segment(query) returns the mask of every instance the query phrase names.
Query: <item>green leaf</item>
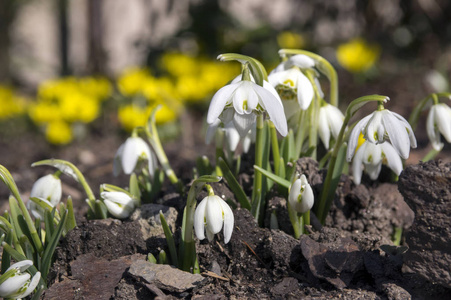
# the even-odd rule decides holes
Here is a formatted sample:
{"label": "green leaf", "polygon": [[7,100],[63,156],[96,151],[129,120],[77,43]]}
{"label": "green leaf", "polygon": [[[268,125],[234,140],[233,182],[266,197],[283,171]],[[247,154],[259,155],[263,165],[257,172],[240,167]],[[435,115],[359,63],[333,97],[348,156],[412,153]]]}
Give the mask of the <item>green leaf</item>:
{"label": "green leaf", "polygon": [[132,173],[130,177],[129,184],[129,189],[130,193],[135,197],[133,198],[139,199],[139,203],[141,203],[141,192],[139,187],[139,183],[137,177],[138,176],[134,173]]}
{"label": "green leaf", "polygon": [[166,253],[164,250],[160,250],[158,257],[158,264],[167,264],[169,263],[168,260]]}
{"label": "green leaf", "polygon": [[67,219],[68,211],[66,211],[61,217],[61,219],[56,230],[53,234],[48,245],[47,244],[42,257],[41,274],[45,281],[47,279],[47,275],[50,268],[51,263],[53,254],[55,250],[61,236]]}
{"label": "green leaf", "polygon": [[251,206],[250,202],[242,188],[239,184],[235,177],[230,170],[226,162],[221,158],[220,157],[218,163],[229,186],[238,201],[243,208],[250,210]]}
{"label": "green leaf", "polygon": [[284,187],[288,189],[290,187],[291,183],[291,182],[277,175],[262,168],[255,165],[254,166],[255,170],[261,173],[270,179]]}
{"label": "green leaf", "polygon": [[68,212],[67,219],[65,227],[65,231],[66,233],[70,231],[76,227],[77,226],[75,217],[74,212],[72,197],[68,196],[67,201],[67,210]]}
{"label": "green leaf", "polygon": [[148,254],[147,258],[149,262],[157,264],[155,263],[157,263],[157,259],[155,257],[152,253],[148,253]]}
{"label": "green leaf", "polygon": [[160,209],[159,215],[163,230],[165,235],[169,250],[171,258],[172,264],[177,267],[178,267],[178,261],[177,252],[173,236],[171,231],[165,219],[164,215]]}
{"label": "green leaf", "polygon": [[[10,266],[11,262],[11,256],[9,252],[4,248],[2,253],[1,266],[1,272],[3,275]],[[13,238],[13,233],[11,228],[7,234],[6,234],[4,242],[8,244],[12,244]],[[3,245],[3,240],[2,243]]]}

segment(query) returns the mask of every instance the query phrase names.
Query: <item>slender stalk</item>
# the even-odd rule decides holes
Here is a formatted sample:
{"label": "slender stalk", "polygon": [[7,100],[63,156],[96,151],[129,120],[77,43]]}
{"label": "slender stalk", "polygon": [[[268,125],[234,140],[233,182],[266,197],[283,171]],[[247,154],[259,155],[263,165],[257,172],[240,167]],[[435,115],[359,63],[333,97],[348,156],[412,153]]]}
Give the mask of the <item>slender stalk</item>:
{"label": "slender stalk", "polygon": [[[257,128],[255,150],[255,165],[263,168],[263,154],[265,145],[263,144],[264,132],[264,117],[262,113],[257,116]],[[252,213],[254,217],[258,216],[260,209],[261,198],[262,188],[262,175],[259,171],[254,173],[254,178],[252,196]]]}
{"label": "slender stalk", "polygon": [[301,110],[299,114],[298,125],[296,137],[296,147],[295,145],[296,153],[296,158],[299,158],[302,152],[303,143],[305,138],[308,127],[306,122],[307,120],[306,115],[307,117],[307,112],[303,110]]}
{"label": "slender stalk", "polygon": [[434,149],[431,149],[421,160],[421,161],[426,162],[435,158],[438,153],[440,153],[441,150],[438,150],[438,151]]}
{"label": "slender stalk", "polygon": [[273,158],[275,174],[279,176],[280,168],[280,157],[279,146],[276,129],[273,123],[269,121],[269,125],[271,136],[271,141]]}
{"label": "slender stalk", "polygon": [[393,239],[393,244],[397,246],[400,246],[401,242],[402,235],[403,231],[403,228],[401,227],[396,227],[394,228]]}
{"label": "slender stalk", "polygon": [[346,129],[350,119],[355,113],[360,108],[367,103],[377,101],[379,105],[385,102],[388,98],[384,96],[376,95],[372,95],[368,96],[364,96],[356,99],[351,102],[347,109],[344,121],[339,133],[335,144],[332,152],[330,161],[320,198],[319,204],[317,208],[316,214],[321,223],[324,224],[326,217],[332,203],[335,192],[336,186],[333,188],[331,188],[331,184],[335,173],[335,167],[339,151],[341,150],[343,151],[342,147],[344,142],[344,137]]}

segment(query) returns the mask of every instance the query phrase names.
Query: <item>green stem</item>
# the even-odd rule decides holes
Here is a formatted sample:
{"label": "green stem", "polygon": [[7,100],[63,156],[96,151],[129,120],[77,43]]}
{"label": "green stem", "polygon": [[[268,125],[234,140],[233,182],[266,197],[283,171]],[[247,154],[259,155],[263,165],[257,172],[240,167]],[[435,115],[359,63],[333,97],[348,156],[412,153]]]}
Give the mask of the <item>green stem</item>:
{"label": "green stem", "polygon": [[426,162],[435,158],[438,153],[440,153],[441,150],[439,150],[431,149],[421,160],[422,162]]}
{"label": "green stem", "polygon": [[308,127],[306,123],[308,122],[306,122],[308,118],[306,118],[307,114],[307,112],[303,110],[301,110],[299,115],[297,132],[295,145],[296,149],[296,158],[299,158],[302,152],[303,143],[305,138],[307,129]]}
{"label": "green stem", "polygon": [[287,207],[290,221],[293,227],[294,233],[294,237],[297,239],[301,236],[302,232],[302,226],[301,221],[297,212],[293,209],[289,203],[287,203]]}
{"label": "green stem", "polygon": [[321,223],[324,225],[326,217],[330,209],[335,194],[336,184],[332,189],[331,186],[332,180],[335,173],[335,167],[339,151],[342,150],[343,152],[342,146],[344,142],[344,137],[346,129],[350,119],[361,107],[367,103],[371,102],[376,101],[380,103],[386,101],[387,97],[378,95],[370,95],[361,97],[354,100],[350,103],[347,109],[344,121],[339,133],[335,144],[332,152],[327,173],[320,196],[320,200],[317,209],[316,214]]}
{"label": "green stem", "polygon": [[393,239],[393,243],[394,245],[398,246],[400,245],[403,231],[403,228],[401,227],[396,227],[394,228]]}
{"label": "green stem", "polygon": [[217,176],[223,176],[223,174],[221,168],[220,168],[218,163],[220,158],[221,158],[225,161],[224,153],[223,149],[224,145],[224,132],[221,130],[217,130],[216,132],[215,139],[216,149],[215,153],[216,157],[216,168],[215,166]]}
{"label": "green stem", "polygon": [[334,105],[334,106],[338,107],[339,102],[338,101],[338,77],[336,71],[333,67],[327,60],[320,56],[311,52],[303,50],[284,49],[279,50],[279,54],[290,55],[302,54],[310,57],[315,60],[316,64],[315,66],[327,77],[330,83],[330,104]]}
{"label": "green stem", "polygon": [[[263,144],[264,140],[264,117],[262,113],[257,116],[257,130],[256,134],[255,155],[255,165],[263,168],[263,155],[264,149],[263,149],[265,145]],[[259,214],[261,201],[262,185],[262,174],[259,172],[255,172],[254,175],[253,187],[252,196],[252,213],[255,218],[257,218]]]}
{"label": "green stem", "polygon": [[271,141],[273,158],[275,174],[280,175],[280,157],[279,146],[276,129],[273,123],[274,122],[269,122],[269,126],[271,135]]}
{"label": "green stem", "polygon": [[451,94],[449,93],[434,93],[429,95],[420,101],[415,107],[410,116],[408,121],[414,131],[415,131],[417,126],[420,114],[429,100],[433,100],[434,104],[438,104],[439,102],[438,98],[443,97],[449,99]]}

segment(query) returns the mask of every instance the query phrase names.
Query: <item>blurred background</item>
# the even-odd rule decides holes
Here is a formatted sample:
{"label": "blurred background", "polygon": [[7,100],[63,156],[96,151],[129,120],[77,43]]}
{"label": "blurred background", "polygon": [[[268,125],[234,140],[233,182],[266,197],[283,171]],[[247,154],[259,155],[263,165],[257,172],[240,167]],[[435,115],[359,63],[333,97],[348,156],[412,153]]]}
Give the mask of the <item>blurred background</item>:
{"label": "blurred background", "polygon": [[[181,158],[180,166],[191,172],[190,161],[203,152],[203,117],[213,94],[241,71],[238,64],[216,62],[219,53],[236,52],[258,58],[270,70],[280,62],[277,52],[280,48],[295,48],[316,52],[330,61],[338,71],[340,83],[340,100],[343,109],[353,98],[374,93],[386,95],[391,98],[388,108],[408,118],[413,106],[431,92],[449,91],[451,67],[451,0],[318,0],[314,1],[292,0],[71,0],[1,0],[0,6],[0,162],[14,172],[18,180],[31,180],[36,174],[23,173],[33,161],[51,157],[62,158],[76,163],[95,180],[110,172],[114,153],[133,127],[144,124],[152,108],[159,104],[163,105],[157,116],[157,122],[164,138],[169,157]],[[428,150],[424,125],[420,125],[416,131],[420,149],[412,154],[412,161],[416,163]]]}

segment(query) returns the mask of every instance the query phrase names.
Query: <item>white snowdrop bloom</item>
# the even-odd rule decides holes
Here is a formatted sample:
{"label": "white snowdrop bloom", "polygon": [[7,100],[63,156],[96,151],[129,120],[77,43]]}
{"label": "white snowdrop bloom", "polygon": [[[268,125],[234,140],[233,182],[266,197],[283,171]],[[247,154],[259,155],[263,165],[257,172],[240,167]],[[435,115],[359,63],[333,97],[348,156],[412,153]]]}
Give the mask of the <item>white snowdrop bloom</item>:
{"label": "white snowdrop bloom", "polygon": [[321,139],[326,149],[329,149],[329,145],[331,134],[335,139],[337,138],[344,121],[344,116],[342,112],[336,107],[332,105],[327,104],[319,109],[318,128],[318,132]]}
{"label": "white snowdrop bloom", "polygon": [[30,193],[30,197],[42,198],[47,200],[54,206],[60,202],[62,195],[62,188],[61,181],[58,176],[51,174],[42,177],[37,180],[34,184]]}
{"label": "white snowdrop bloom", "polygon": [[359,148],[356,153],[352,163],[352,167],[354,182],[356,185],[360,184],[363,168],[372,180],[376,180],[380,173],[382,164],[386,164],[395,174],[399,175],[403,169],[402,160],[394,147],[388,142],[380,144],[375,144],[368,141],[365,141]]}
{"label": "white snowdrop bloom", "polygon": [[135,208],[134,201],[132,197],[125,193],[113,191],[114,192],[101,192],[101,196],[110,214],[119,219],[123,219],[129,217],[133,212]]}
{"label": "white snowdrop bloom", "polygon": [[313,68],[315,64],[314,60],[307,56],[303,55],[296,55],[291,57],[286,61],[281,63],[272,71],[268,77],[268,80],[273,87],[277,90],[282,100],[287,118],[288,119],[296,112],[300,109],[305,110],[309,107],[314,96],[314,89],[312,84],[308,78],[300,69],[306,69]]}
{"label": "white snowdrop bloom", "polygon": [[129,137],[124,144],[121,145],[117,151],[114,159],[113,168],[113,172],[116,177],[123,169],[125,174],[131,174],[136,168],[140,159],[147,160],[149,173],[152,177],[154,173],[157,163],[156,158],[154,154],[147,143],[143,139],[139,137]]}
{"label": "white snowdrop bloom", "polygon": [[451,108],[447,105],[443,103],[433,104],[430,110],[427,118],[426,125],[427,133],[430,140],[433,148],[438,151],[442,149],[444,145],[441,141],[440,133],[441,133],[448,143],[451,143]]}
{"label": "white snowdrop bloom", "polygon": [[239,80],[221,88],[214,96],[210,104],[207,116],[207,124],[213,124],[219,117],[224,124],[226,124],[232,121],[240,136],[244,137],[256,121],[257,114],[267,112],[271,121],[273,122],[276,128],[282,136],[286,136],[288,132],[286,119],[281,100],[277,93],[269,83],[265,82],[263,87],[249,80]]}
{"label": "white snowdrop bloom", "polygon": [[357,146],[359,134],[362,133],[367,141],[376,144],[382,143],[385,141],[390,141],[397,152],[402,158],[407,159],[410,151],[410,147],[415,148],[417,147],[417,142],[410,124],[400,115],[385,109],[382,110],[373,112],[373,113],[365,117],[356,124],[349,137],[347,153],[347,161],[351,161]]}
{"label": "white snowdrop bloom", "polygon": [[[53,174],[49,174],[45,176],[38,179],[34,184],[30,193],[30,198],[34,197],[38,198],[52,208],[58,204],[61,200],[62,194],[62,188],[61,181],[58,176],[56,176]],[[42,222],[44,219],[45,209],[29,199],[27,206],[30,211],[35,218],[39,218]]]}
{"label": "white snowdrop bloom", "polygon": [[234,222],[234,216],[232,210],[226,202],[218,196],[214,195],[206,197],[200,202],[195,211],[194,218],[194,227],[196,235],[199,240],[203,240],[205,237],[205,231],[209,241],[213,240],[215,234],[219,233],[223,227],[224,243],[229,243],[233,230]]}
{"label": "white snowdrop bloom", "polygon": [[[44,221],[45,213],[46,209],[31,200],[29,200],[28,204],[28,208],[34,217],[37,219],[39,218],[42,221]],[[54,205],[50,202],[44,198],[36,197],[40,199],[40,201],[44,202],[52,209],[53,209]]]}
{"label": "white snowdrop bloom", "polygon": [[303,173],[300,177],[297,173],[297,178],[292,184],[289,189],[289,195],[288,199],[289,203],[294,210],[300,213],[304,213],[311,209],[314,203],[314,196],[313,191],[307,180],[306,176]]}
{"label": "white snowdrop bloom", "polygon": [[234,152],[236,149],[239,143],[240,139],[240,135],[234,126],[233,122],[232,121],[221,127],[221,120],[218,118],[213,124],[209,125],[209,128],[207,129],[206,140],[206,145],[210,144],[214,137],[217,131],[220,130],[224,132],[225,136],[226,142],[230,151]]}
{"label": "white snowdrop bloom", "polygon": [[5,273],[11,270],[14,270],[12,275],[7,279],[0,285],[0,297],[6,298],[17,299],[24,298],[32,293],[38,284],[41,277],[41,273],[37,272],[31,279],[30,273],[24,272],[34,263],[30,260],[24,260],[16,263],[11,266],[7,269]]}

